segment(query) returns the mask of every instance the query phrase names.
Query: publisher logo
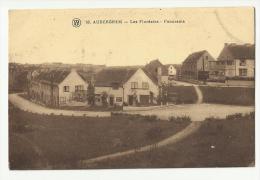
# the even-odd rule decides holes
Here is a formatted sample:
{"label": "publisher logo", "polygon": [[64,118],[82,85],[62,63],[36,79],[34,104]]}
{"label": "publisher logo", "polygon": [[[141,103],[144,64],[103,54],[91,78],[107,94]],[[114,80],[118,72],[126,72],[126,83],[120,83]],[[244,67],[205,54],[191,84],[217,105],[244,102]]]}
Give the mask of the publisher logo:
{"label": "publisher logo", "polygon": [[81,20],[78,18],[74,18],[72,21],[72,26],[77,28],[81,26]]}

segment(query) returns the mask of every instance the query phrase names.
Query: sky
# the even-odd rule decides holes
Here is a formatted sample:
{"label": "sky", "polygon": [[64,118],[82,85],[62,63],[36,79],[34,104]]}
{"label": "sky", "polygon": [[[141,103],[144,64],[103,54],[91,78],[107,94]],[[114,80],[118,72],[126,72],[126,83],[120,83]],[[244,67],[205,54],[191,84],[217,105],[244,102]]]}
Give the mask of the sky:
{"label": "sky", "polygon": [[[158,59],[164,64],[180,64],[190,53],[202,50],[207,50],[213,57],[217,58],[225,43],[254,43],[254,9],[249,7],[240,7],[238,8],[179,8],[157,9],[118,9],[50,10],[9,10],[9,61],[19,63],[29,63],[33,64],[58,62],[67,63],[105,64],[109,66],[113,65],[143,65],[154,59]],[[128,23],[118,24],[93,24],[94,20],[121,20]],[[146,24],[140,23],[129,23],[135,20],[155,20],[161,23],[150,23]],[[72,27],[72,21],[75,17],[81,19],[81,26],[77,27]],[[182,20],[186,23],[164,23],[164,20]],[[85,24],[89,20],[92,24]]]}

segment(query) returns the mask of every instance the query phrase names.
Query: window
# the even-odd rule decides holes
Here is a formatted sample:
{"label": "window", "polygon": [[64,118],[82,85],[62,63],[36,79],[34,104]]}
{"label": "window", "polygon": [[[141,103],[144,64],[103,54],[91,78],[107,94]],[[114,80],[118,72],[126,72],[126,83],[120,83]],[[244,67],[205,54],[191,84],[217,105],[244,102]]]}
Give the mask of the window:
{"label": "window", "polygon": [[247,76],[247,69],[239,69],[239,76]]}
{"label": "window", "polygon": [[63,92],[69,92],[69,86],[64,86],[63,90],[65,91]]}
{"label": "window", "polygon": [[142,82],[142,88],[145,89],[149,89],[149,84],[146,82]]}
{"label": "window", "polygon": [[227,61],[227,65],[233,65],[233,61]]}
{"label": "window", "polygon": [[246,66],[246,61],[244,60],[240,60],[240,66]]}
{"label": "window", "polygon": [[133,89],[137,89],[138,87],[138,83],[136,82],[131,82],[131,88]]}
{"label": "window", "polygon": [[83,91],[84,90],[84,86],[82,85],[76,85],[75,87],[75,91]]}
{"label": "window", "polygon": [[122,97],[116,97],[116,102],[122,102]]}

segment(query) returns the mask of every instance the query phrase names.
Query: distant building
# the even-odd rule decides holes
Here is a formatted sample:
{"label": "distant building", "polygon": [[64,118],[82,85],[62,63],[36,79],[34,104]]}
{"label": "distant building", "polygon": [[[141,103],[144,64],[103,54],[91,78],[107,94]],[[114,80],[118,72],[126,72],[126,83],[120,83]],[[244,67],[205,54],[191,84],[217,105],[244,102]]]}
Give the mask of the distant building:
{"label": "distant building", "polygon": [[238,44],[232,43],[230,44],[226,43],[219,56],[218,57],[216,62],[212,65],[212,69],[214,69],[215,73],[215,75],[229,77],[249,77],[253,78],[255,73],[255,45],[253,44]]}
{"label": "distant building", "polygon": [[165,67],[168,71],[168,76],[176,76],[177,71],[173,64],[166,64]]}
{"label": "distant building", "polygon": [[29,92],[30,98],[35,100],[42,104],[49,106],[56,106],[54,107],[70,105],[73,102],[86,102],[86,96],[88,84],[89,79],[81,73],[77,71],[72,69],[73,70],[53,70],[46,72],[41,72],[35,77],[31,79],[30,83]]}
{"label": "distant building", "polygon": [[150,61],[149,64],[148,64],[143,68],[157,79],[158,85],[164,84],[162,83],[168,84],[168,70],[157,58],[156,60]]}
{"label": "distant building", "polygon": [[208,76],[209,74],[210,69],[209,66],[210,62],[215,61],[215,59],[210,55],[208,51],[204,50],[202,51],[194,52],[187,57],[182,64],[181,71],[181,75],[183,79],[188,79],[199,80],[204,78],[202,77],[207,78],[204,76]]}
{"label": "distant building", "polygon": [[144,105],[156,103],[156,99],[158,95],[157,79],[143,68],[106,68],[98,73],[95,80],[95,84],[96,104],[102,105],[102,95],[104,98],[104,94],[106,94],[105,101],[108,105],[112,106],[117,105],[121,106],[124,103],[129,106]]}
{"label": "distant building", "polygon": [[180,79],[181,77],[181,65],[179,64],[166,64],[165,67],[168,71],[169,80],[174,79]]}

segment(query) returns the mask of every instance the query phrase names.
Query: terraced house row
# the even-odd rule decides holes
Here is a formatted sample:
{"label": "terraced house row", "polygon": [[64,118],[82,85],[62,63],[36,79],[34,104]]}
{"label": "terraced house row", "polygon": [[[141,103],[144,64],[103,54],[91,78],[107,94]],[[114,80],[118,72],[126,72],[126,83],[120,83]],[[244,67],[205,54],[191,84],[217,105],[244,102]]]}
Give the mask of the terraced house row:
{"label": "terraced house row", "polygon": [[168,70],[157,60],[155,60],[143,67],[109,67],[105,68],[96,74],[95,75],[82,72],[75,69],[54,70],[39,72],[36,71],[31,73],[29,83],[28,93],[30,98],[33,100],[48,106],[77,106],[81,105],[83,106],[88,104],[87,99],[88,93],[87,89],[90,84],[94,86],[95,100],[95,105],[101,105],[105,102],[110,106],[116,106],[114,105],[122,106],[123,104],[131,106],[153,104],[155,104],[159,93],[159,85],[168,81]]}

